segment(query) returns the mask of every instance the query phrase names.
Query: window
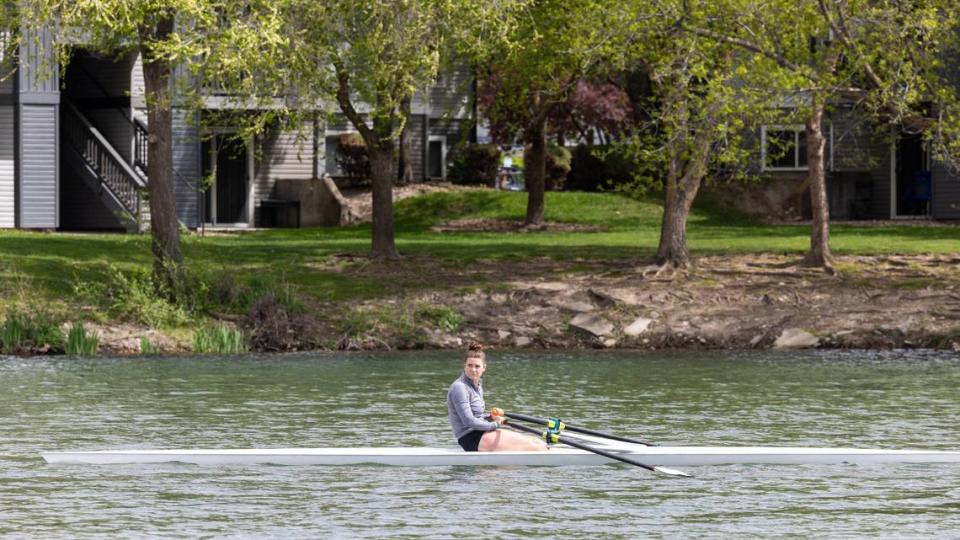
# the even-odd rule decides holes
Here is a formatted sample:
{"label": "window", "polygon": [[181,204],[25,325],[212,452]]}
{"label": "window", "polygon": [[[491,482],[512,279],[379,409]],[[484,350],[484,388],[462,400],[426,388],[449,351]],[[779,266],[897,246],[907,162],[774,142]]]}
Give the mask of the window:
{"label": "window", "polygon": [[762,130],[762,147],[763,169],[768,170],[805,170],[807,166],[807,155],[805,130],[803,126],[764,126]]}
{"label": "window", "polygon": [[337,154],[337,145],[339,135],[327,135],[325,138],[325,172],[332,176],[339,176],[343,174],[336,160]]}

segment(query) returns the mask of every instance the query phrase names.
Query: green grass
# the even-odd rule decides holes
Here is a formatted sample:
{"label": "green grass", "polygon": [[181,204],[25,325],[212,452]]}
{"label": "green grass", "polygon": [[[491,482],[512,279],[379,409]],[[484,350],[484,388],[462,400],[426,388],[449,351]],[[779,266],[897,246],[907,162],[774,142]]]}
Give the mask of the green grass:
{"label": "green grass", "polygon": [[[547,220],[603,227],[601,232],[555,233],[436,233],[429,227],[459,218],[494,218],[520,220],[525,214],[526,194],[476,190],[433,194],[401,201],[396,204],[397,245],[409,265],[421,264],[423,272],[414,279],[391,278],[389,265],[349,257],[366,255],[370,248],[370,226],[294,230],[289,229],[220,236],[185,235],[183,243],[190,274],[221,298],[206,309],[243,313],[263,291],[270,290],[295,305],[297,296],[324,302],[374,298],[404,290],[465,286],[493,286],[497,281],[450,284],[423,279],[434,267],[455,271],[479,262],[500,261],[520,262],[545,258],[572,262],[571,266],[588,272],[592,261],[637,261],[652,256],[657,246],[662,209],[656,195],[639,201],[612,194],[547,193],[546,214]],[[0,234],[0,309],[23,305],[45,305],[66,315],[86,305],[91,320],[106,319],[138,320],[153,325],[184,325],[189,317],[150,302],[143,280],[150,268],[149,237],[119,234],[57,234],[2,230]],[[693,256],[758,253],[801,255],[809,247],[809,225],[764,225],[706,202],[695,207],[689,222],[688,237]],[[880,226],[837,225],[830,229],[834,253],[845,255],[960,253],[960,228],[942,225],[920,226]],[[95,298],[114,298],[114,306]]]}

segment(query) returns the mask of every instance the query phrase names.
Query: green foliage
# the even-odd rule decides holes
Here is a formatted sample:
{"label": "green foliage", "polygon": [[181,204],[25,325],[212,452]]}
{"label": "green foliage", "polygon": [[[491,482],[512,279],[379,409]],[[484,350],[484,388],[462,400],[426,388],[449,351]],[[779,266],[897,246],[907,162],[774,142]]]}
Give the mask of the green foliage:
{"label": "green foliage", "polygon": [[547,153],[545,158],[546,162],[545,176],[546,190],[559,190],[564,188],[567,176],[571,169],[572,154],[568,149],[554,144],[548,144],[546,148]]}
{"label": "green foliage", "polygon": [[146,355],[151,355],[158,354],[161,350],[152,343],[148,337],[140,337],[140,350],[141,354]]}
{"label": "green foliage", "polygon": [[338,348],[348,349],[381,342],[385,337],[393,337],[403,342],[409,347],[423,346],[427,339],[426,328],[432,328],[449,333],[455,333],[461,329],[465,321],[464,315],[450,307],[419,304],[405,304],[400,305],[380,307],[360,307],[349,310],[339,322],[338,327],[341,336],[337,344]]}
{"label": "green foliage", "polygon": [[75,322],[70,329],[68,334],[65,353],[69,355],[80,356],[92,356],[96,354],[98,349],[98,337],[94,334],[88,334],[84,325],[82,322]]}
{"label": "green foliage", "polygon": [[53,352],[62,351],[64,347],[64,336],[60,326],[60,319],[50,312],[42,308],[28,311],[23,311],[12,308],[6,312],[3,325],[0,329],[0,351],[6,354],[11,354],[16,352],[31,351]]}
{"label": "green foliage", "polygon": [[206,277],[200,282],[209,284],[204,286],[206,293],[202,305],[203,311],[210,312],[247,313],[265,298],[269,297],[287,311],[296,313],[304,311],[304,306],[295,291],[295,287],[282,275],[270,277],[258,275],[248,276],[242,280],[237,278],[236,273],[225,268]]}
{"label": "green foliage", "polygon": [[422,305],[417,308],[415,312],[415,319],[426,323],[446,332],[455,332],[459,330],[465,321],[464,316],[459,312],[449,307],[441,306]]}
{"label": "green foliage", "polygon": [[26,329],[18,314],[12,314],[8,313],[0,330],[0,345],[2,345],[2,352],[6,354],[10,354],[20,349],[26,341]]}
{"label": "green foliage", "polygon": [[228,354],[239,354],[249,351],[244,334],[241,330],[222,325],[209,327],[199,329],[194,333],[193,340],[193,351],[197,353]]}
{"label": "green foliage", "polygon": [[455,184],[490,185],[496,177],[501,159],[501,153],[498,147],[492,144],[466,144],[453,153],[452,161],[448,174],[450,181]]}
{"label": "green foliage", "polygon": [[155,283],[152,273],[142,268],[129,272],[124,272],[111,264],[106,270],[106,280],[94,281],[77,281],[74,287],[75,294],[86,301],[106,307],[111,316],[144,324],[156,328],[182,326],[192,319],[192,309],[181,304],[169,301],[170,296],[163,291],[163,287]]}
{"label": "green foliage", "polygon": [[[592,191],[601,191],[614,190],[620,192],[619,188],[629,183],[634,185],[634,172],[637,168],[630,155],[622,145],[604,146],[591,146],[580,144],[573,151],[571,161],[571,168],[565,188],[569,190]],[[633,189],[630,194],[632,197]]]}

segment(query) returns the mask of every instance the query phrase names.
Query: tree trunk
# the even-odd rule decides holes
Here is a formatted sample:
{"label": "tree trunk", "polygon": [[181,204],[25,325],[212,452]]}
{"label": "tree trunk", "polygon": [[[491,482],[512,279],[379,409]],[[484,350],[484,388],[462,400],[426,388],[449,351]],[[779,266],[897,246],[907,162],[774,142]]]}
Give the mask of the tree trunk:
{"label": "tree trunk", "polygon": [[399,151],[398,176],[397,180],[399,185],[411,184],[414,180],[411,157],[411,149],[412,143],[410,129],[410,120],[411,98],[406,98],[401,104],[401,113],[405,121],[404,127],[400,134]]}
{"label": "tree trunk", "polygon": [[545,120],[541,120],[531,129],[527,130],[526,141],[529,146],[525,149],[524,166],[524,174],[528,198],[525,225],[540,225],[544,222],[545,197],[546,149]]}
{"label": "tree trunk", "polygon": [[810,189],[812,216],[812,225],[810,249],[805,256],[801,264],[810,267],[821,267],[828,271],[832,271],[832,257],[829,241],[829,210],[827,200],[825,173],[825,140],[822,130],[822,120],[824,112],[824,102],[820,96],[814,96],[813,101],[813,108],[805,126],[808,162],[808,182]]}
{"label": "tree trunk", "polygon": [[153,273],[156,286],[173,300],[180,299],[185,287],[185,273],[179,235],[179,224],[176,212],[173,167],[171,87],[172,65],[165,59],[154,60],[151,43],[166,39],[173,29],[173,17],[171,16],[151,28],[141,30],[141,48],[149,130],[148,145],[148,190],[151,219],[152,251],[154,258]]}
{"label": "tree trunk", "polygon": [[655,258],[655,263],[659,265],[669,265],[675,268],[684,268],[689,266],[691,260],[687,242],[686,229],[689,213],[701,183],[700,178],[693,178],[685,176],[678,181],[672,179],[666,183],[666,193],[659,245]]}
{"label": "tree trunk", "polygon": [[[385,115],[375,115],[372,129],[357,111],[351,100],[350,75],[341,62],[335,61],[334,65],[338,79],[337,100],[342,111],[362,136],[366,145],[371,169],[372,197],[372,257],[384,259],[399,259],[399,254],[395,246],[394,235],[392,186],[397,174],[396,144],[393,134],[397,119],[397,110]],[[378,105],[382,103],[378,97]]]}
{"label": "tree trunk", "polygon": [[371,168],[372,194],[372,254],[374,258],[389,259],[399,259],[399,254],[395,246],[394,234],[392,185],[396,174],[396,165],[395,146],[392,139],[381,139],[374,144],[367,143]]}

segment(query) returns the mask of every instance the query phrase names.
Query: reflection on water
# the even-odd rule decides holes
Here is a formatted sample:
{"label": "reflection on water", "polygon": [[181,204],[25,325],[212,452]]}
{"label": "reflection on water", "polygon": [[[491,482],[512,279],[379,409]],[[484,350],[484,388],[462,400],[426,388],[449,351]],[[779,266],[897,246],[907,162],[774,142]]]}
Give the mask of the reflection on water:
{"label": "reflection on water", "polygon": [[[484,536],[781,536],[788,533],[806,536],[941,536],[960,527],[957,465],[789,466],[740,465],[690,468],[695,479],[666,478],[623,466],[465,468],[198,466],[179,464],[103,466],[48,466],[37,456],[40,450],[164,447],[454,446],[445,417],[445,391],[460,369],[459,353],[323,354],[233,358],[67,359],[0,359],[0,534],[71,537],[82,535],[357,537],[390,535],[443,538],[476,533],[479,518]],[[923,352],[602,353],[580,352],[493,352],[485,383],[488,405],[531,414],[561,416],[569,423],[630,434],[666,444],[733,445],[780,444],[953,449],[960,447],[959,358],[956,354]]]}

